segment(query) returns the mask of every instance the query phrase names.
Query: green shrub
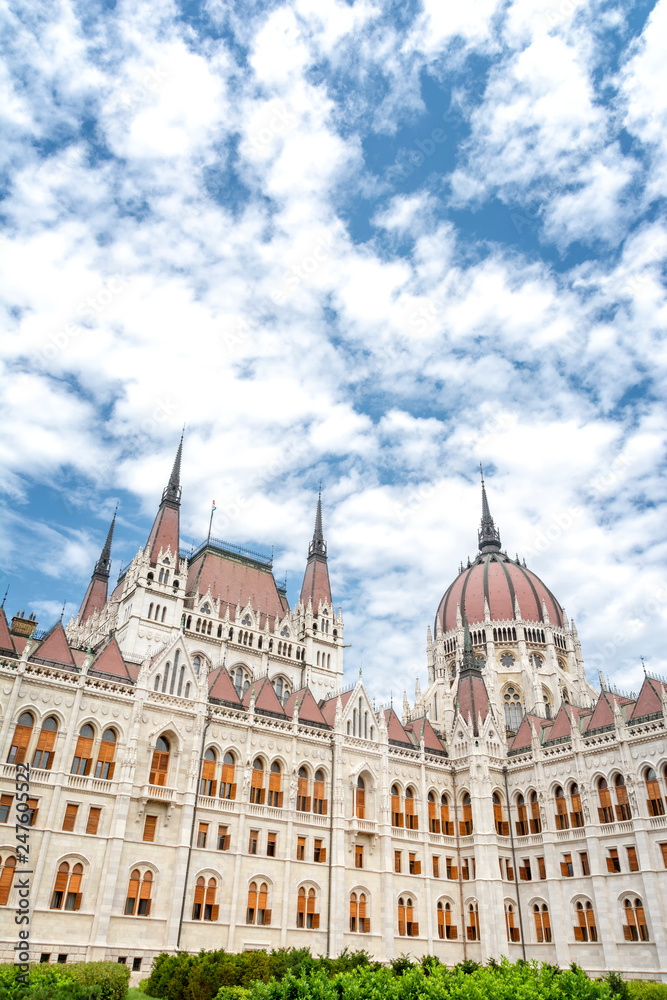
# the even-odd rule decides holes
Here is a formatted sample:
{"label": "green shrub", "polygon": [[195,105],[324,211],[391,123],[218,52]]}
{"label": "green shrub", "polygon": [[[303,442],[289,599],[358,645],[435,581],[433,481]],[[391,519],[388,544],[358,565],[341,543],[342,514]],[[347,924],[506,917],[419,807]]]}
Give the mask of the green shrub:
{"label": "green shrub", "polygon": [[216,995],[215,1000],[246,1000],[248,994],[248,990],[239,986],[222,986]]}
{"label": "green shrub", "polygon": [[655,981],[628,981],[626,984],[630,1000],[667,1000],[667,984]]}
{"label": "green shrub", "polygon": [[112,962],[91,962],[66,964],[35,964],[30,967],[28,988],[16,979],[18,969],[12,964],[0,965],[0,1000],[19,1000],[24,997],[39,1000],[125,1000],[131,972],[125,966]]}

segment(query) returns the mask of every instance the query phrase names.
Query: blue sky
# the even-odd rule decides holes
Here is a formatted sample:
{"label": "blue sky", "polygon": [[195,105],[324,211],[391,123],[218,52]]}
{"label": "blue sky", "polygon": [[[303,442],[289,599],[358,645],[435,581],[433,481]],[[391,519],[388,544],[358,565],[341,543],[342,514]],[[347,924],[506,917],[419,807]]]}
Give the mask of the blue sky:
{"label": "blue sky", "polygon": [[276,575],[287,576],[290,600],[298,594],[321,478],[333,587],[346,619],[347,663],[381,699],[424,677],[426,628],[459,563],[475,550],[479,507],[478,462],[484,462],[492,508],[508,551],[521,553],[576,620],[593,680],[599,669],[626,689],[639,686],[641,654],[654,671],[665,670],[665,261],[667,2],[598,3],[581,0],[477,0],[466,5],[295,0],[276,3],[96,3],[16,4],[3,12],[0,116],[2,364],[2,589],[10,585],[6,611],[33,610],[44,627],[76,611],[117,501],[120,508],[112,577],[145,540],[184,424],[183,546],[205,537],[211,498],[219,503],[214,532],[228,540],[276,553]]}

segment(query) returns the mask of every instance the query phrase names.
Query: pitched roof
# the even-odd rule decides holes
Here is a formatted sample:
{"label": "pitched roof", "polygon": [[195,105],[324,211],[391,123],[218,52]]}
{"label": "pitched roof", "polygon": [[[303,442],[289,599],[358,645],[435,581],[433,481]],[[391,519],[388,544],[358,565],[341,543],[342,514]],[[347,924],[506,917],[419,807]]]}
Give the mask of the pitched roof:
{"label": "pitched roof", "polygon": [[211,672],[208,677],[209,696],[231,704],[241,708],[243,707],[241,700],[238,695],[227,670],[223,665],[220,668]]}
{"label": "pitched roof", "polygon": [[257,682],[250,685],[243,697],[243,703],[244,707],[248,708],[254,691],[255,703],[255,710],[260,712],[264,711],[279,715],[285,715],[285,712],[267,676],[263,677]]}
{"label": "pitched roof", "polygon": [[124,680],[133,680],[127,665],[123,659],[122,655],[115,636],[113,636],[98,655],[89,669],[90,673],[100,672],[109,675],[116,676]]}
{"label": "pitched roof", "polygon": [[0,608],[0,650],[5,650],[13,653],[15,650],[5,613],[4,608]]}
{"label": "pitched roof", "polygon": [[299,720],[306,723],[313,722],[330,727],[311,692],[307,687],[291,693],[284,706],[284,710],[287,716],[292,717],[296,701],[298,698],[298,712]]}
{"label": "pitched roof", "polygon": [[63,626],[61,621],[58,621],[38,647],[37,650],[32,651],[30,659],[35,658],[54,661],[55,663],[75,667],[76,665],[69,647]]}
{"label": "pitched roof", "polygon": [[402,743],[414,748],[414,743],[400,721],[392,707],[384,711],[385,720],[387,724],[388,738],[398,743]]}
{"label": "pitched roof", "polygon": [[353,691],[351,690],[322,701],[319,706],[325,720],[331,728],[334,724],[338,697],[340,697],[343,710],[352,695]]}
{"label": "pitched roof", "polygon": [[446,750],[445,746],[436,733],[427,717],[421,717],[407,723],[405,729],[414,733],[417,738],[417,743],[419,744],[423,727],[425,749],[435,751],[441,753]]}
{"label": "pitched roof", "polygon": [[617,705],[621,706],[625,705],[632,704],[632,700],[620,695],[604,690],[601,693],[585,731],[590,731],[614,724],[614,710]]}
{"label": "pitched roof", "polygon": [[540,736],[543,730],[547,730],[547,733],[552,724],[551,721],[539,716],[530,713],[525,715],[513,739],[509,744],[509,748],[515,750],[529,747],[532,742],[531,722]]}
{"label": "pitched roof", "polygon": [[566,708],[565,704],[561,704],[551,727],[548,737],[548,741],[559,739],[571,736],[571,720]]}
{"label": "pitched roof", "polygon": [[220,616],[224,617],[227,606],[233,620],[237,604],[244,608],[249,600],[253,608],[259,608],[270,620],[270,626],[274,624],[276,617],[281,620],[289,609],[286,598],[279,592],[271,569],[252,560],[223,551],[213,545],[208,545],[192,559],[189,568],[186,589],[189,598],[193,598],[196,593],[205,594],[210,590],[214,600],[220,600]]}
{"label": "pitched roof", "polygon": [[307,606],[309,598],[311,600],[313,611],[317,613],[320,603],[325,604],[332,608],[332,597],[326,557],[315,555],[309,558],[307,563],[300,595],[300,600]]}
{"label": "pitched roof", "polygon": [[488,694],[484,680],[479,670],[473,669],[464,671],[460,674],[457,692],[457,702],[459,711],[464,720],[472,720],[474,734],[478,736],[478,714],[484,722],[490,711]]}
{"label": "pitched roof", "polygon": [[641,718],[648,715],[661,713],[663,709],[662,702],[662,694],[667,688],[667,686],[661,682],[647,676],[644,680],[643,684],[631,714],[630,719],[634,719]]}

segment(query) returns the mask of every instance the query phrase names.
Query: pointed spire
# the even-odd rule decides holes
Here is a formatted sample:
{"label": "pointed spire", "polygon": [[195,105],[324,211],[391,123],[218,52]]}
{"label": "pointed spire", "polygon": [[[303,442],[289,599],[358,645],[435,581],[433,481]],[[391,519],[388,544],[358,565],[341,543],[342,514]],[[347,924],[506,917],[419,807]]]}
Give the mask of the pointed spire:
{"label": "pointed spire", "polygon": [[306,569],[300,595],[300,599],[309,610],[318,615],[319,605],[325,605],[333,612],[333,605],[327,563],[327,544],[323,537],[322,514],[322,492],[320,483],[313,536],[309,545]]}
{"label": "pointed spire", "polygon": [[479,669],[474,653],[471,635],[469,630],[467,618],[464,624],[464,647],[461,670],[471,669],[475,670]]}
{"label": "pointed spire", "polygon": [[182,492],[180,481],[184,427],[175,458],[168,484],[163,493],[162,502],[169,501],[179,506]]}
{"label": "pointed spire", "polygon": [[320,483],[320,489],[318,493],[318,498],[313,536],[312,540],[309,546],[308,556],[317,555],[327,558],[327,546],[323,536],[322,513],[322,500],[321,502],[322,492]]}
{"label": "pointed spire", "polygon": [[498,530],[495,526],[489,506],[486,492],[482,466],[480,462],[481,483],[482,491],[482,515],[480,528],[478,532],[478,541],[480,553],[491,553],[499,551],[501,546],[500,535]]}
{"label": "pointed spire", "polygon": [[111,562],[111,548],[117,511],[117,505],[108,531],[107,537],[101,552],[100,557],[96,563],[94,572],[102,576],[109,577]]}
{"label": "pointed spire", "polygon": [[78,619],[82,623],[88,619],[93,613],[101,611],[107,602],[109,577],[111,564],[111,549],[117,509],[116,507],[100,556],[95,565],[88,588],[81,604],[78,614]]}

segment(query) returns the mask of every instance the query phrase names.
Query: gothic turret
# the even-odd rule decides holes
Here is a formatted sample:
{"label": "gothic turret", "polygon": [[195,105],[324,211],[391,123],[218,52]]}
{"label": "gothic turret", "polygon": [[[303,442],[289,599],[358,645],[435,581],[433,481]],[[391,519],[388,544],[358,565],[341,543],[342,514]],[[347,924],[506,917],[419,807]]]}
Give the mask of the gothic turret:
{"label": "gothic turret", "polygon": [[182,434],[168,483],[163,492],[161,503],[149,536],[145,550],[151,563],[155,565],[161,550],[166,553],[167,549],[171,549],[172,556],[177,559],[179,548],[179,518],[181,495],[180,475],[183,439]]}
{"label": "gothic turret", "polygon": [[318,497],[314,531],[308,550],[308,558],[300,598],[306,608],[310,599],[313,611],[317,615],[320,604],[327,605],[331,609],[332,601],[327,562],[327,545],[323,537],[321,490]]}
{"label": "gothic turret", "polygon": [[111,548],[116,516],[115,512],[107,536],[107,537],[98,560],[96,564],[78,614],[78,619],[81,624],[95,611],[99,611],[106,605],[111,562]]}

